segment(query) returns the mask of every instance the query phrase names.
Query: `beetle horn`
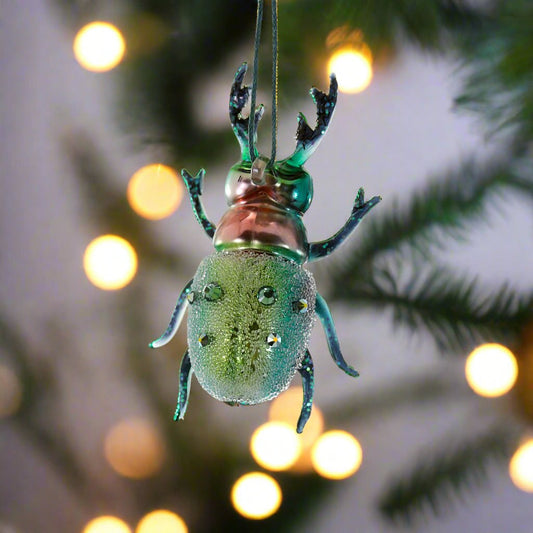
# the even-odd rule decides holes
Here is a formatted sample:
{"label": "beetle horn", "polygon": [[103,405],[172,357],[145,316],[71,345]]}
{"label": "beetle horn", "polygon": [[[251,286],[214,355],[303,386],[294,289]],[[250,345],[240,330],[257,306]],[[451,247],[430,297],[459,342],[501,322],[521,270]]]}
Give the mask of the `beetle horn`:
{"label": "beetle horn", "polygon": [[314,129],[310,127],[303,113],[299,113],[298,118],[298,124],[296,136],[297,143],[294,153],[282,162],[293,167],[302,167],[307,160],[319,145],[322,138],[327,130],[336,105],[338,90],[338,84],[335,76],[332,72],[330,79],[329,93],[327,94],[314,87],[309,91],[317,108],[317,116],[316,125]]}
{"label": "beetle horn", "polygon": [[[243,63],[237,71],[231,88],[229,104],[229,113],[230,119],[233,129],[241,148],[241,156],[243,161],[251,162],[257,157],[257,153],[250,155],[249,150],[249,138],[248,134],[249,124],[249,117],[244,118],[241,113],[247,102],[249,97],[249,87],[241,85],[247,70],[247,63]],[[254,127],[254,132],[257,132],[257,126],[264,112],[264,106],[260,105],[255,109],[254,118],[255,122]]]}

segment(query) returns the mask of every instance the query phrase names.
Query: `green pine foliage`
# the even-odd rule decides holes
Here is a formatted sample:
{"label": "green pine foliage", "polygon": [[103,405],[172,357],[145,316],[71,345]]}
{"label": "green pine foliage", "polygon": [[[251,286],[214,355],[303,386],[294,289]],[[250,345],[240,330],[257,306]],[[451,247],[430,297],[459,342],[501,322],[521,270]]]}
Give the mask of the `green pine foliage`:
{"label": "green pine foliage", "polygon": [[411,471],[404,473],[389,484],[379,503],[379,507],[383,515],[394,523],[406,523],[411,524],[422,515],[443,515],[466,494],[478,488],[486,482],[490,465],[507,463],[517,442],[514,428],[497,426],[484,433],[468,439],[456,439],[457,443],[453,447],[447,443],[445,447],[437,450],[432,450],[421,457]]}
{"label": "green pine foliage", "polygon": [[[329,264],[332,299],[366,310],[390,310],[394,323],[416,334],[429,332],[442,352],[465,355],[473,343],[488,339],[512,343],[532,317],[533,293],[520,293],[507,286],[490,287],[454,270],[439,259],[447,244],[468,239],[469,233],[503,205],[502,193],[517,192],[526,200],[533,200],[533,174],[528,150],[533,137],[533,3],[529,0],[498,0],[491,2],[444,0],[293,0],[280,3],[280,88],[283,106],[306,94],[309,86],[323,79],[323,65],[332,49],[327,36],[339,26],[358,33],[371,48],[378,66],[407,41],[425,52],[456,59],[463,84],[455,100],[458,109],[477,113],[491,135],[506,130],[500,154],[484,164],[473,159],[438,173],[403,205],[390,200],[368,219],[357,243]],[[198,124],[194,113],[199,84],[239,50],[249,50],[251,57],[256,3],[249,0],[122,0],[115,19],[132,45],[126,62],[111,74],[117,82],[117,116],[129,136],[136,131],[138,141],[166,147],[168,162],[193,167],[213,164],[236,147],[230,127],[218,132]],[[153,354],[147,354],[146,343],[153,333],[144,311],[149,305],[148,295],[139,289],[118,297],[113,314],[122,320],[116,332],[123,340],[123,349],[130,364],[126,378],[135,384],[164,436],[169,452],[168,471],[145,484],[127,481],[121,487],[135,495],[136,517],[173,499],[191,502],[195,531],[242,531],[250,524],[231,509],[227,490],[238,475],[253,466],[247,450],[235,448],[225,429],[211,423],[208,442],[203,431],[177,431],[167,411],[173,399],[166,397],[154,368]],[[68,439],[68,429],[52,423],[62,400],[55,359],[36,365],[33,349],[4,310],[0,318],[0,346],[12,361],[24,385],[24,402],[12,423],[47,460],[93,516],[108,508],[101,501],[113,502],[113,495],[85,471]],[[393,523],[411,522],[428,511],[438,516],[457,495],[469,495],[486,479],[487,465],[508,459],[515,429],[507,426],[457,440],[455,447],[430,452],[386,487],[378,507]],[[126,236],[144,259],[146,276],[166,270],[174,275],[195,269],[183,256],[159,243],[158,236],[131,213],[122,191],[114,188],[110,167],[87,137],[61,140],[87,208],[86,215],[94,226]],[[378,394],[355,398],[344,408],[331,413],[331,420],[352,421],[424,402],[456,400],[455,389],[437,376],[385,386]],[[307,513],[332,493],[332,484],[314,476],[286,475],[281,477],[287,500],[274,518],[254,524],[254,532],[289,531],[300,526]],[[99,3],[74,0],[50,0],[73,34],[83,24],[99,17]],[[144,54],[140,28],[148,13],[163,37]],[[196,397],[190,413],[202,430],[210,423],[200,397]],[[262,48],[261,83],[269,84],[270,48]],[[263,33],[269,33],[268,16]]]}
{"label": "green pine foliage", "polygon": [[483,24],[472,33],[460,36],[459,45],[461,53],[460,58],[466,80],[463,92],[455,99],[458,109],[470,110],[479,114],[487,124],[489,131],[509,130],[520,138],[532,140],[533,136],[533,31],[533,3],[528,0],[495,1]]}
{"label": "green pine foliage", "polygon": [[528,295],[520,295],[504,285],[493,293],[481,289],[475,279],[469,279],[466,275],[460,276],[454,271],[442,266],[426,266],[416,269],[400,287],[397,277],[397,272],[384,267],[378,267],[367,271],[368,277],[354,288],[341,288],[335,293],[338,299],[379,310],[391,308],[395,325],[406,327],[415,335],[426,331],[432,336],[438,348],[445,354],[454,353],[464,356],[476,345],[482,342],[499,342],[505,344],[513,344],[532,315],[533,303],[533,291]]}
{"label": "green pine foliage", "polygon": [[533,178],[521,169],[522,150],[517,148],[482,165],[471,160],[431,180],[428,186],[413,195],[405,206],[394,204],[388,212],[369,218],[357,246],[334,261],[331,271],[331,289],[333,298],[359,307],[363,305],[380,311],[388,308],[392,310],[394,323],[406,327],[414,333],[425,331],[431,333],[440,351],[467,354],[473,345],[483,340],[512,343],[532,315],[533,294],[516,294],[506,285],[489,291],[481,288],[475,277],[457,273],[436,259],[450,242],[464,241],[472,228],[487,220],[490,214],[505,204],[501,194],[507,190],[533,195]]}

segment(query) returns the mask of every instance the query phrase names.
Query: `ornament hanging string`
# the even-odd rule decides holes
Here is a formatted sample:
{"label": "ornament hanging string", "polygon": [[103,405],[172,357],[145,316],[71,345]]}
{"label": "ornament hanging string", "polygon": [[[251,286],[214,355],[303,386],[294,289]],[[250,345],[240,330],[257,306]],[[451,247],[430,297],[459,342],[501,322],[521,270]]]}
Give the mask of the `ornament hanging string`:
{"label": "ornament hanging string", "polygon": [[[278,9],[277,0],[271,0],[272,8],[272,142],[271,155],[269,165],[271,165],[275,162],[277,146],[277,109],[278,87]],[[258,79],[258,59],[262,25],[264,0],[258,0],[254,50],[254,57],[253,78],[251,94],[251,106],[250,117],[248,127],[248,137],[250,157],[254,157],[255,151],[255,133],[256,123],[255,118],[256,98]]]}

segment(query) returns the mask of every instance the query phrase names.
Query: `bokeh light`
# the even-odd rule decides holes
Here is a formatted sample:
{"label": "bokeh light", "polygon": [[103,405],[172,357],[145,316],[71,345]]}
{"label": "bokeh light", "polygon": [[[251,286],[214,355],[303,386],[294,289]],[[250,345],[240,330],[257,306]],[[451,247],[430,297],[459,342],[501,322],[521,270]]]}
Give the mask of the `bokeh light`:
{"label": "bokeh light", "polygon": [[102,516],[92,520],[84,527],[83,533],[132,533],[130,527],[125,522],[118,518],[111,516]]}
{"label": "bokeh light", "polygon": [[139,523],[136,529],[135,533],[188,533],[188,529],[186,524],[182,518],[176,514],[167,510],[156,510],[144,516]]}
{"label": "bokeh light", "polygon": [[518,365],[516,359],[511,351],[507,348],[498,344],[483,344],[471,352],[467,359],[465,367],[465,373],[468,384],[477,394],[487,397],[495,397],[500,396],[506,393],[512,388],[516,381],[518,374]]}
{"label": "bokeh light", "polygon": [[252,436],[250,444],[250,449],[253,457],[259,465],[270,470],[278,471],[287,469],[293,465],[298,458],[301,451],[301,445],[298,434],[296,433],[295,428],[283,422],[269,422],[256,429]]}
{"label": "bokeh light", "polygon": [[19,379],[15,373],[7,366],[0,364],[0,418],[11,416],[17,411],[20,406],[22,398],[22,387]]}
{"label": "bokeh light", "polygon": [[520,490],[533,493],[533,439],[528,439],[524,444],[520,446],[511,459],[509,466],[509,473],[512,481]]}
{"label": "bokeh light", "polygon": [[104,453],[107,460],[113,469],[122,476],[135,479],[140,479],[152,476],[160,470],[165,459],[165,450],[163,441],[157,429],[149,422],[142,419],[133,418],[121,422],[112,427],[104,439]]}
{"label": "bokeh light", "polygon": [[233,486],[231,493],[231,500],[235,509],[242,515],[247,518],[254,519],[263,519],[272,515],[279,509],[282,499],[282,492],[280,487],[276,480],[270,476],[266,474],[258,472],[251,472],[240,477]]}
{"label": "bokeh light", "polygon": [[[315,402],[312,409],[311,415],[305,426],[303,433],[297,436],[301,444],[301,451],[296,461],[291,467],[291,471],[304,473],[312,471],[311,449],[318,437],[322,434],[324,427],[324,419],[321,411]],[[303,391],[301,386],[293,386],[282,393],[271,402],[269,410],[269,420],[289,424],[294,431],[301,411],[303,398]]]}
{"label": "bokeh light", "polygon": [[352,94],[361,92],[367,88],[370,84],[373,76],[371,58],[369,54],[357,49],[351,48],[344,48],[334,52],[330,58],[328,65],[328,73],[335,73],[338,81],[340,91],[346,93]]}
{"label": "bokeh light", "polygon": [[97,287],[104,290],[115,290],[123,288],[132,280],[136,273],[137,269],[137,256],[135,250],[127,240],[115,235],[104,235],[93,240],[86,249],[83,261],[85,273],[90,281]]}
{"label": "bokeh light", "polygon": [[313,465],[317,473],[324,477],[331,479],[344,479],[354,474],[359,468],[362,462],[363,454],[361,446],[357,440],[352,435],[347,432],[339,430],[325,432],[317,441],[313,447],[312,452],[312,459]]}
{"label": "bokeh light", "polygon": [[159,164],[153,164],[141,168],[133,175],[128,185],[127,193],[127,197],[131,207],[137,214],[151,220],[158,220],[167,217],[177,209],[181,202],[183,195],[183,186],[176,172],[171,168],[167,166]]}
{"label": "bokeh light", "polygon": [[110,23],[97,21],[90,23],[79,30],[74,40],[73,47],[75,57],[79,64],[86,69],[95,72],[102,72],[110,70],[119,64],[125,53],[126,47],[124,39],[120,31]]}

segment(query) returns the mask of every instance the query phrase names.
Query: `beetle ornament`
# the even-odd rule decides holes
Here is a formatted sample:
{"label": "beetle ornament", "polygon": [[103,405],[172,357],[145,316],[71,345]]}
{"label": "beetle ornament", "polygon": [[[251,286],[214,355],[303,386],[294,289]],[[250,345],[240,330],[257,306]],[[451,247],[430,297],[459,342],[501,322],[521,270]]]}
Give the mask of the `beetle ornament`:
{"label": "beetle ornament", "polygon": [[[301,112],[298,117],[296,150],[289,158],[273,162],[260,155],[249,140],[249,118],[240,114],[248,100],[249,90],[243,83],[247,67],[244,63],[237,71],[230,94],[229,113],[232,126],[241,148],[241,160],[230,169],[225,183],[225,194],[229,207],[216,227],[207,218],[201,200],[204,169],[194,177],[186,171],[182,172],[195,216],[214,244],[215,252],[202,261],[194,277],[181,292],[167,329],[161,337],[150,344],[153,349],[167,344],[176,333],[188,306],[188,348],[181,361],[178,399],[174,419],[183,419],[187,407],[192,373],[211,396],[230,405],[252,405],[273,399],[287,388],[297,371],[301,374],[303,385],[303,404],[296,431],[300,434],[311,414],[314,386],[313,362],[308,347],[311,332],[316,314],[323,325],[331,355],[339,368],[354,378],[359,373],[346,363],[341,352],[334,324],[327,303],[317,291],[313,276],[302,265],[329,255],[344,241],[362,219],[382,198],[375,197],[365,203],[363,188],[359,189],[349,218],[338,232],[326,240],[309,243],[302,217],[311,204],[313,192],[312,179],[302,166],[317,147],[328,127],[336,104],[338,88],[335,76],[331,75],[328,95],[312,87],[311,94],[317,108],[316,128],[311,128]],[[258,106],[253,113],[255,130],[264,110],[263,106]]]}

